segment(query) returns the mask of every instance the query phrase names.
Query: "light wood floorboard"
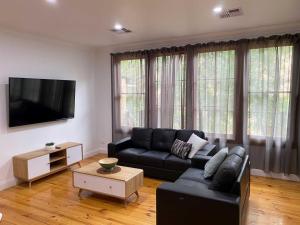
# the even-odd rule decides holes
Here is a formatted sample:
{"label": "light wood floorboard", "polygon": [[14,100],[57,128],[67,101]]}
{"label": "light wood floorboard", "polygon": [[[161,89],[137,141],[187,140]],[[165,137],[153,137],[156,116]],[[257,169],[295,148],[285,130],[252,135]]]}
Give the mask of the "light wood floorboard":
{"label": "light wood floorboard", "polygon": [[[126,208],[120,200],[83,191],[81,199],[78,196],[78,190],[72,187],[72,180],[71,171],[68,170],[33,183],[31,190],[24,184],[0,192],[0,210],[4,215],[3,220],[0,224],[15,225],[15,224],[30,225],[44,224],[79,225],[85,224],[98,225],[114,224],[133,225],[142,225],[155,224],[156,208],[155,192],[158,185],[163,181],[147,178],[144,179],[144,186],[139,190],[140,196],[138,199],[133,195],[130,203]],[[247,225],[300,225],[300,183],[259,177],[251,177],[251,193],[248,211]],[[97,155],[81,162],[84,165],[102,158],[106,156],[105,155]]]}

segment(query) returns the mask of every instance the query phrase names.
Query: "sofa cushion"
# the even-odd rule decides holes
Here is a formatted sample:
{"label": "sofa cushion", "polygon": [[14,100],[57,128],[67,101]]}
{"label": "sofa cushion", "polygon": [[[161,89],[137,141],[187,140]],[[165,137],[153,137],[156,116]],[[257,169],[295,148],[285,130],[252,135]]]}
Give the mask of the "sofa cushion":
{"label": "sofa cushion", "polygon": [[236,146],[234,147],[229,151],[228,155],[232,155],[234,154],[241,157],[243,160],[246,154],[246,152],[244,148],[240,146]]}
{"label": "sofa cushion", "polygon": [[209,143],[204,146],[203,147],[201,150],[196,153],[196,155],[198,154],[208,156],[212,156],[217,152],[216,149],[216,145],[214,145]]}
{"label": "sofa cushion", "polygon": [[173,144],[171,149],[171,153],[176,156],[182,159],[186,159],[192,148],[192,144],[185,142],[182,141],[178,139],[176,139]]}
{"label": "sofa cushion", "polygon": [[228,153],[228,148],[223,148],[210,159],[206,164],[204,170],[204,177],[207,178],[212,177],[215,173],[219,167],[226,157]]}
{"label": "sofa cushion", "polygon": [[153,130],[152,139],[152,149],[163,151],[170,152],[172,146],[175,139],[176,130],[170,129],[155,129]]}
{"label": "sofa cushion", "polygon": [[184,130],[178,130],[176,133],[176,139],[178,139],[182,141],[187,142],[193,133],[203,139],[205,138],[204,132],[196,130],[188,130],[182,129]]}
{"label": "sofa cushion", "polygon": [[199,169],[195,168],[189,168],[178,178],[181,179],[191,180],[203,183],[208,185],[213,181],[210,179],[205,179],[204,176],[204,170]]}
{"label": "sofa cushion", "polygon": [[120,162],[124,162],[136,164],[139,163],[138,158],[141,154],[147,151],[147,150],[139,148],[128,148],[119,152],[118,152],[117,156],[120,161]]}
{"label": "sofa cushion", "polygon": [[210,192],[212,191],[208,189],[208,184],[202,183],[197,181],[185,179],[182,179],[180,178],[176,180],[175,183],[176,184],[187,186],[191,187],[196,190],[198,189],[202,190],[206,190]]}
{"label": "sofa cushion", "polygon": [[189,168],[191,164],[191,160],[189,159],[183,159],[176,157],[178,156],[172,155],[171,154],[166,158],[165,163],[165,168],[171,170],[178,170],[183,171]]}
{"label": "sofa cushion", "polygon": [[152,135],[153,129],[149,128],[133,128],[132,131],[131,139],[132,139],[133,146],[139,148],[144,148],[150,150],[151,146]]}
{"label": "sofa cushion", "polygon": [[139,164],[156,167],[163,168],[164,166],[164,162],[166,158],[170,155],[168,152],[156,151],[147,151],[139,156]]}
{"label": "sofa cushion", "polygon": [[209,187],[210,189],[215,190],[226,192],[229,192],[231,189],[240,172],[242,165],[243,161],[241,157],[237,155],[233,154],[227,157],[219,167],[215,175],[214,174],[213,180]]}

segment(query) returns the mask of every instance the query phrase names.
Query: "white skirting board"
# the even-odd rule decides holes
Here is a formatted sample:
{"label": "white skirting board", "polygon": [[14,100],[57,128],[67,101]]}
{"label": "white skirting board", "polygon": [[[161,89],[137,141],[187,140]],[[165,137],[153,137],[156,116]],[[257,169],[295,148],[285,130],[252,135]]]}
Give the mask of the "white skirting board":
{"label": "white skirting board", "polygon": [[0,181],[0,191],[1,191],[14,186],[17,184],[17,179],[13,178],[10,179],[2,181]]}
{"label": "white skirting board", "polygon": [[2,219],[3,215],[4,214],[0,213],[0,222]]}
{"label": "white skirting board", "polygon": [[84,159],[94,156],[98,154],[107,154],[107,150],[106,150],[103,148],[96,148],[98,149],[94,149],[89,151],[84,151],[83,153],[83,157]]}
{"label": "white skirting board", "polygon": [[272,173],[274,172],[267,173],[262,170],[256,169],[251,169],[251,175],[255,176],[268,177],[278,179],[294,181],[300,182],[300,177],[296,175],[292,174],[290,175],[286,175],[282,173]]}

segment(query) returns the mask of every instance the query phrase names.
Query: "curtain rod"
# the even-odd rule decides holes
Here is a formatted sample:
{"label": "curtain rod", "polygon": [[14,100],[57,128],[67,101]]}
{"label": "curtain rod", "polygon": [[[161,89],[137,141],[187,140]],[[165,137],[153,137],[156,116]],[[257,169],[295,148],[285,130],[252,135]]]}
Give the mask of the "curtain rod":
{"label": "curtain rod", "polygon": [[275,41],[275,43],[284,41],[288,41],[292,43],[298,43],[300,40],[300,32],[295,34],[273,35],[268,37],[262,36],[255,38],[244,38],[237,40],[222,41],[216,42],[218,41],[209,42],[205,43],[189,44],[182,46],[178,46],[166,47],[151,49],[132,51],[119,52],[115,53],[111,53],[112,56],[116,56],[129,55],[137,54],[141,55],[150,53],[169,52],[180,52],[180,51],[184,52],[188,50],[189,49],[213,46],[217,46],[224,47],[231,45],[235,45],[245,43],[251,43],[269,41]]}

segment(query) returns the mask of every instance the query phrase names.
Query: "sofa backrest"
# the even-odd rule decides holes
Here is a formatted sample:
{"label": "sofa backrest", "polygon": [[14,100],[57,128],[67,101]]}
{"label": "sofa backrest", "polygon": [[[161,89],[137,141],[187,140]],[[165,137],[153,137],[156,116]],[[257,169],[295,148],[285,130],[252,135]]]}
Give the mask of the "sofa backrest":
{"label": "sofa backrest", "polygon": [[239,179],[242,179],[242,177],[246,168],[245,166],[245,162],[246,156],[248,157],[244,148],[240,146],[236,146],[230,150],[227,157],[226,158],[219,167],[216,173],[213,177],[212,183],[209,186],[210,189],[230,193],[239,194],[241,189],[240,188],[241,183]]}
{"label": "sofa backrest", "polygon": [[196,130],[191,130],[184,129],[180,130],[177,130],[176,135],[176,139],[178,139],[182,141],[186,142],[188,141],[190,137],[193,133],[203,139],[205,139],[205,137],[204,132]]}
{"label": "sofa backrest", "polygon": [[176,134],[176,130],[172,129],[164,129],[156,128],[158,129],[154,129],[152,135],[152,149],[155,150],[170,152],[172,146],[175,140]]}
{"label": "sofa backrest", "polygon": [[133,128],[131,137],[133,146],[137,148],[143,148],[149,150],[151,149],[152,137],[153,129],[151,128]]}
{"label": "sofa backrest", "polygon": [[201,138],[205,139],[205,137],[204,132],[196,130],[191,130],[183,129],[179,130],[163,128],[158,128],[154,129],[150,128],[133,128],[131,137],[132,141],[134,147],[139,148],[144,148],[148,150],[156,150],[170,152],[175,139],[178,139],[187,142],[190,137],[193,133],[200,137]]}

